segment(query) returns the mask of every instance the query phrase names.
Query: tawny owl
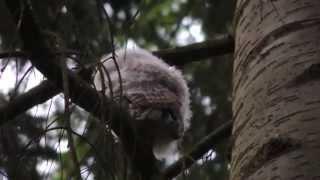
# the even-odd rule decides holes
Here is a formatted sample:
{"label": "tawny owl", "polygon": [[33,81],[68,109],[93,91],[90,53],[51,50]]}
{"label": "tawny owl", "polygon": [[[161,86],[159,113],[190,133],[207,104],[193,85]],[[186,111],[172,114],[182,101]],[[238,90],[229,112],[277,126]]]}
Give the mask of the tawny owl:
{"label": "tawny owl", "polygon": [[102,58],[103,66],[96,74],[94,80],[95,85],[98,90],[103,90],[107,96],[119,101],[127,101],[130,114],[135,120],[134,124],[138,134],[146,141],[150,142],[153,147],[154,156],[158,159],[162,159],[171,154],[176,152],[177,148],[177,141],[188,128],[191,116],[189,95],[189,91],[186,83],[180,71],[161,60],[147,51],[142,49],[126,50],[123,49],[115,51],[115,59],[120,70],[121,84],[120,83],[119,72],[114,62],[111,58],[111,54]]}

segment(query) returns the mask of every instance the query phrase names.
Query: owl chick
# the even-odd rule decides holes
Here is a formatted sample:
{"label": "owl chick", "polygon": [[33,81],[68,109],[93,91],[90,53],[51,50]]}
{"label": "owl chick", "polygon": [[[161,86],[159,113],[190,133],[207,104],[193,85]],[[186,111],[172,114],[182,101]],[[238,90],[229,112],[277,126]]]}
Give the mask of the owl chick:
{"label": "owl chick", "polygon": [[189,126],[191,116],[189,91],[186,83],[180,71],[174,67],[169,65],[162,60],[145,50],[141,49],[127,50],[124,49],[115,51],[115,58],[117,65],[115,64],[111,54],[102,58],[103,66],[96,74],[94,78],[94,84],[98,90],[104,90],[105,95],[117,101],[126,101],[128,105],[130,114],[135,120],[133,124],[138,136],[142,138],[147,143],[152,144],[154,156],[158,159],[163,159],[170,155],[177,154],[177,143]]}

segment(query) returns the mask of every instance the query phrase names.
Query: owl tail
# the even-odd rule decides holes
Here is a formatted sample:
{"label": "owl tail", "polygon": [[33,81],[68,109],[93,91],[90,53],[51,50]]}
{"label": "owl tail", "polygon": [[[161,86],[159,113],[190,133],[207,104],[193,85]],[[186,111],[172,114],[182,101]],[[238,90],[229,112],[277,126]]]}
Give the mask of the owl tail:
{"label": "owl tail", "polygon": [[170,141],[163,142],[159,143],[156,143],[153,147],[153,152],[156,158],[157,159],[161,161],[166,161],[164,162],[168,165],[172,163],[178,159],[180,155],[178,149],[178,140],[172,140]]}

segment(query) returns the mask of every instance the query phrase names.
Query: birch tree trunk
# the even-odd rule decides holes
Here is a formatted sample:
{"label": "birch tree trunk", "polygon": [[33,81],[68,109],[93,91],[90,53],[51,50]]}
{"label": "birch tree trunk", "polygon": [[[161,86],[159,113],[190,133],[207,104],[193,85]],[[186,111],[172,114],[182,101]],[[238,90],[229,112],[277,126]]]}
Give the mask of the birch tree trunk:
{"label": "birch tree trunk", "polygon": [[233,116],[234,120],[233,139],[233,147],[231,167],[231,180],[320,180],[320,0],[238,0],[235,15],[235,21],[236,37],[233,82]]}

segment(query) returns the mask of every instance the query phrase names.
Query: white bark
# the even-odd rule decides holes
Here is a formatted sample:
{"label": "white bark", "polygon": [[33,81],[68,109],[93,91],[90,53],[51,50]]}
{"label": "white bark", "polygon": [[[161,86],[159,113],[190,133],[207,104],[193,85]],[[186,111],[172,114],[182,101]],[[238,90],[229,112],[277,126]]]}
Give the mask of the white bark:
{"label": "white bark", "polygon": [[233,81],[233,109],[234,123],[233,136],[234,140],[231,167],[231,180],[295,180],[299,179],[312,180],[320,179],[320,0],[238,0],[235,18],[236,39]]}

